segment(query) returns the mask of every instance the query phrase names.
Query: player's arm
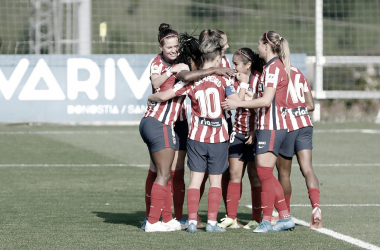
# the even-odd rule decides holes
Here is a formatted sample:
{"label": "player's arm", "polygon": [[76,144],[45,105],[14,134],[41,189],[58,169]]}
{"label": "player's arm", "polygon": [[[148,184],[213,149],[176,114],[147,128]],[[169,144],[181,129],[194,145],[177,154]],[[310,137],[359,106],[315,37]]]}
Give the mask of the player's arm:
{"label": "player's arm", "polygon": [[165,91],[153,94],[150,94],[148,97],[148,101],[157,102],[162,102],[167,101],[175,97],[176,95],[173,89],[169,89]]}
{"label": "player's arm", "polygon": [[227,77],[234,75],[234,73],[232,69],[228,68],[207,68],[209,69],[204,69],[193,71],[182,71],[177,74],[177,79],[178,79],[185,82],[195,81],[210,75],[215,74]]}
{"label": "player's arm", "polygon": [[276,88],[270,87],[266,87],[264,93],[263,97],[252,100],[246,101],[238,101],[231,99],[230,98],[223,102],[222,103],[222,107],[227,110],[230,110],[238,108],[255,108],[268,107],[270,106],[272,102],[276,92]]}
{"label": "player's arm", "polygon": [[240,100],[244,100],[245,98],[246,90],[248,89],[249,85],[248,86],[249,76],[243,73],[237,73],[236,76],[237,79],[240,83],[240,89],[238,95]]}
{"label": "player's arm", "polygon": [[315,108],[314,105],[314,101],[313,97],[311,93],[311,88],[306,79],[305,77],[304,94],[305,99],[307,106],[307,110],[311,112],[312,110],[313,112]]}
{"label": "player's arm", "polygon": [[181,63],[171,68],[165,73],[161,75],[155,74],[151,76],[152,86],[156,89],[160,87],[172,74],[177,73],[181,71],[189,71],[189,67],[185,64],[183,63]]}
{"label": "player's arm", "polygon": [[256,130],[255,130],[248,132],[247,136],[245,138],[247,139],[245,143],[245,144],[250,145],[252,145],[254,142],[255,138]]}
{"label": "player's arm", "polygon": [[313,112],[315,108],[314,105],[314,101],[313,97],[311,93],[311,91],[307,91],[309,92],[304,92],[304,94],[307,106],[307,110],[311,112],[312,110]]}

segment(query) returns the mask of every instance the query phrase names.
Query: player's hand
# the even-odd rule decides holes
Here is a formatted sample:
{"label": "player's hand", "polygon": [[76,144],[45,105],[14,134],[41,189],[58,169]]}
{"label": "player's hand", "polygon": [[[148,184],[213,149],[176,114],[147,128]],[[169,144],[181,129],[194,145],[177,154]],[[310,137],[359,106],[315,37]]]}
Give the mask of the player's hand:
{"label": "player's hand", "polygon": [[248,83],[249,79],[249,76],[243,73],[237,73],[236,76],[237,80],[240,80],[238,81]]}
{"label": "player's hand", "polygon": [[250,131],[245,138],[248,140],[245,142],[245,144],[250,145],[252,145],[254,143],[255,135],[255,131]]}
{"label": "player's hand", "polygon": [[221,106],[224,108],[222,109],[229,110],[233,110],[239,107],[238,105],[238,101],[232,100],[227,99],[226,101],[225,99],[225,101],[221,103]]}
{"label": "player's hand", "polygon": [[189,66],[183,63],[181,63],[177,65],[173,67],[172,67],[170,71],[173,73],[175,73],[179,72],[183,70],[190,71],[189,67],[187,67]]}
{"label": "player's hand", "polygon": [[225,67],[221,67],[219,68],[215,68],[215,72],[213,72],[217,75],[223,76],[228,78],[234,76],[234,71],[230,68]]}

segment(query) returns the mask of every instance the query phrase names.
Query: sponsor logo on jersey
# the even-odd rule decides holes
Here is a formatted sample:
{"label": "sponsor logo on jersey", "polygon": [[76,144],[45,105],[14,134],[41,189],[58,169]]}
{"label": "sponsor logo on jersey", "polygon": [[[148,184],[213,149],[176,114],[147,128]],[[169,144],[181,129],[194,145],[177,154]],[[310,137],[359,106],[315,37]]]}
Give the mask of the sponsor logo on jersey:
{"label": "sponsor logo on jersey", "polygon": [[204,118],[200,118],[199,121],[200,125],[202,125],[212,127],[221,127],[222,125],[222,118],[212,119]]}
{"label": "sponsor logo on jersey", "polygon": [[264,83],[259,83],[258,86],[258,92],[262,92],[260,93],[264,92]]}
{"label": "sponsor logo on jersey", "polygon": [[291,111],[294,116],[301,116],[308,115],[308,112],[306,107],[300,107],[296,108],[291,110]]}

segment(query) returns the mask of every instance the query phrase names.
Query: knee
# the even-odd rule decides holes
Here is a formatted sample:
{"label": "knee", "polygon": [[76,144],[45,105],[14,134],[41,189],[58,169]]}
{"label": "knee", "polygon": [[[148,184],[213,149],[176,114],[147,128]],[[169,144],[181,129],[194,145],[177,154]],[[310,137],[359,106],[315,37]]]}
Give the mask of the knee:
{"label": "knee", "polygon": [[242,176],[241,170],[240,172],[238,171],[233,171],[231,172],[230,173],[230,181],[238,183],[239,182],[241,182]]}
{"label": "knee", "polygon": [[167,181],[171,180],[172,175],[171,174],[171,170],[169,169],[161,169],[161,170],[157,172],[157,176],[158,176],[165,179],[165,180],[169,180]]}
{"label": "knee", "polygon": [[286,171],[279,171],[279,175],[278,173],[279,178],[284,179],[289,179],[290,177],[290,172]]}

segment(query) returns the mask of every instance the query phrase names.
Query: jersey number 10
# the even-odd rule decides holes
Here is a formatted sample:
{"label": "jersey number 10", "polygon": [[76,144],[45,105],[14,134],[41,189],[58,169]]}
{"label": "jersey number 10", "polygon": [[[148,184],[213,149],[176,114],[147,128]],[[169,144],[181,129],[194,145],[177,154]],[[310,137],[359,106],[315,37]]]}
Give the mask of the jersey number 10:
{"label": "jersey number 10", "polygon": [[201,117],[203,117],[218,118],[221,114],[221,105],[219,93],[217,89],[215,88],[208,88],[205,90],[197,90],[195,94],[195,98],[197,99],[201,112]]}

